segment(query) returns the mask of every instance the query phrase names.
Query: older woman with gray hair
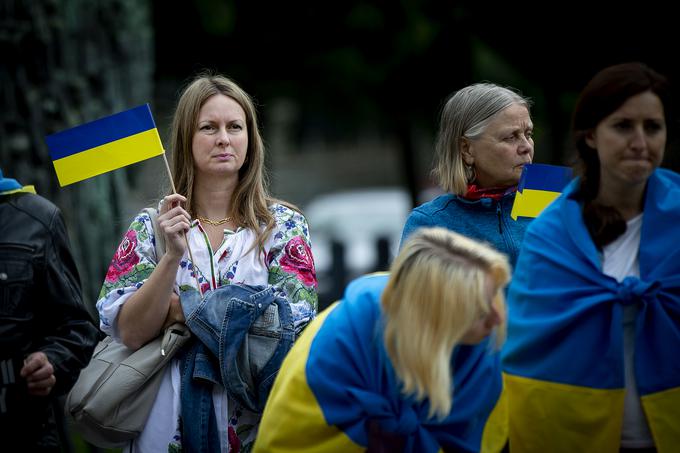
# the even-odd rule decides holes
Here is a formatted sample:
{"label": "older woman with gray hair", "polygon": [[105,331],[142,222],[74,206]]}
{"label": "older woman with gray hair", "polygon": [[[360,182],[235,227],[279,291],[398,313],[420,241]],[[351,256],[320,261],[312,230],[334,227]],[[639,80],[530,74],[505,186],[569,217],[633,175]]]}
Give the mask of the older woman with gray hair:
{"label": "older woman with gray hair", "polygon": [[[454,93],[448,100],[443,108],[436,148],[436,163],[433,172],[439,184],[447,193],[414,209],[408,218],[402,233],[402,246],[417,229],[424,227],[443,227],[488,244],[508,257],[510,264],[514,267],[529,220],[525,218],[511,219],[510,215],[523,166],[532,162],[534,152],[533,125],[529,111],[530,101],[511,89],[488,83],[478,83],[466,87]],[[484,450],[494,452],[507,450],[508,428],[508,411],[505,392],[498,394],[493,410],[487,419],[484,437],[490,441]],[[492,354],[489,360],[494,364],[476,379],[482,379],[489,385],[502,387],[502,378],[500,354]],[[477,345],[467,347],[466,354],[481,355],[489,351],[489,344],[487,340]]]}
{"label": "older woman with gray hair", "polygon": [[407,220],[402,235],[402,244],[416,229],[426,226],[441,226],[478,240],[485,241],[507,255],[513,266],[516,261],[522,239],[529,220],[520,218],[516,221],[509,218],[517,187],[524,165],[532,162],[534,152],[533,125],[529,111],[530,101],[513,90],[490,83],[478,83],[463,88],[451,95],[443,108],[436,148],[436,164],[433,171],[438,183],[447,193],[414,209]]}

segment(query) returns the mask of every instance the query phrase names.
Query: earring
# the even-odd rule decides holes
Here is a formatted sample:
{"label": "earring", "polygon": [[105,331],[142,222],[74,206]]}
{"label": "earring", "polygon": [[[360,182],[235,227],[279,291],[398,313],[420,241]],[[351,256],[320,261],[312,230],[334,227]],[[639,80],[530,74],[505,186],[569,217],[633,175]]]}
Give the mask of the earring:
{"label": "earring", "polygon": [[476,170],[474,166],[475,165],[464,163],[465,173],[466,179],[468,184],[470,184],[474,182],[476,178]]}

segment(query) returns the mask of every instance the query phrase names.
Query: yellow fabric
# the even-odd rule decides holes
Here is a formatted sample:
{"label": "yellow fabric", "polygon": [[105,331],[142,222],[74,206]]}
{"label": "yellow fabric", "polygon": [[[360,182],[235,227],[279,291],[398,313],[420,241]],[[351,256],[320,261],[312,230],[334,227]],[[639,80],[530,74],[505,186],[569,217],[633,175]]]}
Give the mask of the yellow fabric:
{"label": "yellow fabric", "polygon": [[641,400],[655,443],[658,453],[668,453],[680,451],[680,387],[671,389],[643,396]]}
{"label": "yellow fabric", "polygon": [[509,433],[508,416],[507,392],[504,387],[498,400],[488,419],[482,434],[481,453],[497,453],[501,451],[507,442]]}
{"label": "yellow fabric", "polygon": [[164,150],[157,129],[155,128],[136,134],[62,158],[53,161],[60,185],[64,186],[156,156],[163,154]]}
{"label": "yellow fabric", "polygon": [[560,192],[556,192],[540,190],[525,189],[521,192],[517,191],[511,212],[511,219],[516,220],[518,216],[534,218],[538,216],[542,211],[560,195]]}
{"label": "yellow fabric", "polygon": [[624,403],[624,389],[607,390],[562,384],[505,374],[505,381],[508,399],[510,434],[510,450],[514,453],[574,453],[618,453],[622,427],[622,418]]}
{"label": "yellow fabric", "polygon": [[296,453],[300,452],[317,453],[343,453],[364,452],[364,448],[356,444],[337,427],[327,425],[322,412],[312,392],[307,383],[305,369],[312,341],[328,314],[337,306],[337,302],[324,311],[306,328],[289,353],[283,363],[268,399],[258,431],[258,435],[253,449],[253,453]]}
{"label": "yellow fabric", "polygon": [[0,195],[7,195],[17,193],[30,193],[35,194],[37,193],[34,186],[32,185],[29,185],[25,186],[21,187],[23,188],[9,190],[1,192],[0,191]]}

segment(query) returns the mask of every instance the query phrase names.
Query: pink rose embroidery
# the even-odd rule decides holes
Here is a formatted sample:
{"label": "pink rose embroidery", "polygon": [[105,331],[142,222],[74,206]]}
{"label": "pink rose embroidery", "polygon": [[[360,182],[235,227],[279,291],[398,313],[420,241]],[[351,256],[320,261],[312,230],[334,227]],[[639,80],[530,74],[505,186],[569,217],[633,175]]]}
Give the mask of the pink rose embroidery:
{"label": "pink rose embroidery", "polygon": [[287,272],[296,274],[299,279],[307,286],[316,288],[317,282],[313,257],[309,247],[302,237],[297,236],[288,241],[284,248],[284,254],[280,261],[281,268]]}
{"label": "pink rose embroidery", "polygon": [[112,260],[105,278],[106,282],[114,282],[127,273],[139,262],[139,257],[135,251],[137,244],[136,234],[133,230],[129,230],[118,248]]}

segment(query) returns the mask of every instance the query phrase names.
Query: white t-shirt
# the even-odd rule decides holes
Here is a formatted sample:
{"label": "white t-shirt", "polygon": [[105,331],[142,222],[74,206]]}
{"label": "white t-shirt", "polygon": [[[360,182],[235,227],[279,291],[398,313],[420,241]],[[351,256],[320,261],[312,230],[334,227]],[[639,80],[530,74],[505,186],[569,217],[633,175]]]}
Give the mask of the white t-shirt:
{"label": "white t-shirt", "polygon": [[[639,309],[637,304],[623,306],[624,365],[626,389],[624,404],[624,411],[621,440],[621,448],[646,448],[655,446],[638,394],[634,370],[634,353],[636,320]],[[639,277],[639,258],[640,236],[643,216],[641,214],[627,222],[627,228],[624,234],[608,245],[603,248],[603,273],[614,278],[619,282],[630,276]]]}

